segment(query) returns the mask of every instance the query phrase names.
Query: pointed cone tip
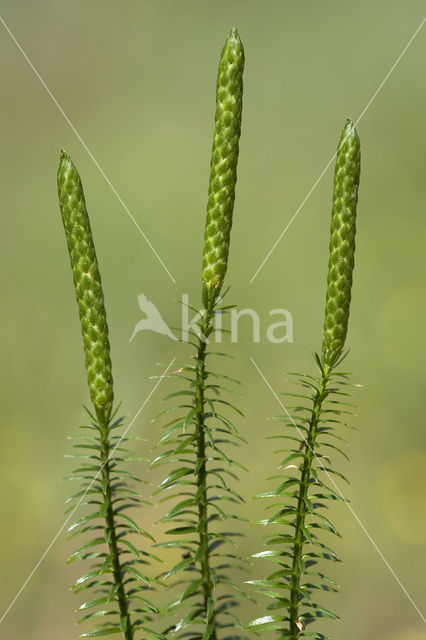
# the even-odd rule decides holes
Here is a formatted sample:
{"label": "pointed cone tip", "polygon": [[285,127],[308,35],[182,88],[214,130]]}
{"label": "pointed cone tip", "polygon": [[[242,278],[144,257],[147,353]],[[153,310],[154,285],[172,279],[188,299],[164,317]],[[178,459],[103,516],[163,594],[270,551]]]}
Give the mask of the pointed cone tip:
{"label": "pointed cone tip", "polygon": [[359,143],[359,135],[354,123],[351,118],[348,117],[346,120],[345,126],[343,127],[341,135],[341,140],[343,139],[345,140],[349,138],[349,137],[353,137],[357,139]]}
{"label": "pointed cone tip", "polygon": [[344,128],[345,131],[348,130],[358,135],[356,128],[354,123],[350,117],[349,116],[346,120],[346,122]]}
{"label": "pointed cone tip", "polygon": [[228,39],[228,41],[233,40],[237,40],[235,41],[241,42],[238,31],[236,27],[232,27],[229,34]]}
{"label": "pointed cone tip", "polygon": [[70,161],[70,156],[67,151],[63,148],[61,148],[60,153],[60,160],[61,162],[66,161]]}

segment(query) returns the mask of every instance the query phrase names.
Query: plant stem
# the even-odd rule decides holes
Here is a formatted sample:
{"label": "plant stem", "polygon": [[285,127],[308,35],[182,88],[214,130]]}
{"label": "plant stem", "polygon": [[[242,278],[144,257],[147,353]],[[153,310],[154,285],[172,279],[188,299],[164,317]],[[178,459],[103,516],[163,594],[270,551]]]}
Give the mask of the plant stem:
{"label": "plant stem", "polygon": [[198,339],[197,358],[197,368],[195,388],[196,400],[197,475],[197,485],[196,500],[198,505],[199,521],[198,527],[199,539],[198,557],[201,567],[203,597],[207,628],[212,627],[210,639],[216,640],[215,617],[213,602],[213,595],[214,583],[210,566],[209,553],[207,485],[205,426],[205,400],[204,396],[206,373],[205,369],[206,359],[206,340],[212,329],[211,319],[213,310],[208,309],[204,319],[200,324],[201,333]]}
{"label": "plant stem", "polygon": [[120,561],[113,506],[112,501],[112,493],[110,475],[110,464],[109,457],[110,453],[109,434],[109,426],[107,421],[101,421],[100,426],[101,466],[102,466],[101,475],[103,494],[104,498],[103,511],[106,523],[106,532],[109,550],[111,556],[114,581],[116,589],[116,597],[119,605],[121,629],[125,640],[133,640],[134,637],[128,609],[128,605],[123,580],[123,571]]}
{"label": "plant stem", "polygon": [[295,540],[293,550],[293,559],[291,575],[290,608],[290,631],[292,640],[297,640],[301,630],[297,624],[299,618],[298,614],[299,602],[300,584],[303,562],[302,558],[305,541],[305,517],[307,513],[306,504],[310,482],[312,463],[315,456],[315,444],[318,426],[321,414],[322,405],[327,393],[327,385],[331,371],[330,367],[323,367],[318,387],[313,400],[313,405],[307,440],[303,443],[305,447],[305,452],[303,464],[301,472],[301,480],[299,488],[295,534]]}

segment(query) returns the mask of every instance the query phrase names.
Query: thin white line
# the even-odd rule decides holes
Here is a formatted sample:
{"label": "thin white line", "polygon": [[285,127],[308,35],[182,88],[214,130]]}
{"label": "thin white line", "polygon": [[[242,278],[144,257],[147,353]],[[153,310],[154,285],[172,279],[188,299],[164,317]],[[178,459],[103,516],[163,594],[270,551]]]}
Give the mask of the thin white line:
{"label": "thin white line", "polygon": [[409,40],[399,56],[394,63],[388,72],[384,79],[380,84],[363,110],[354,124],[357,125],[364,115],[392,73],[408,49],[419,32],[423,25],[426,21],[426,17],[425,17]]}
{"label": "thin white line", "polygon": [[117,448],[125,437],[136,420],[169,370],[177,357],[174,357],[158,380],[149,394],[144,401],[108,457],[94,477],[90,484],[56,534],[33,569],[0,619],[0,624],[5,618],[25,588],[61,534],[71,519],[90,489],[99,476],[106,463],[111,460]]}
{"label": "thin white line", "polygon": [[158,260],[175,285],[176,281],[167,268],[165,264],[140,226],[109,179],[76,129],[69,118],[64,111],[47,85],[19,43],[2,17],[0,15],[0,20],[6,30],[35,74],[58,109],[86,151],[98,170],[101,174],[122,206]]}
{"label": "thin white line", "polygon": [[[389,563],[371,536],[362,522],[349,503],[345,500],[346,505],[357,522],[375,549],[402,590],[421,618],[424,623],[426,623],[426,619]],[[309,447],[313,455],[316,459],[319,465],[335,488],[339,495],[344,499],[344,496],[340,489],[329,472],[324,467],[314,451],[308,444],[304,436],[275,391],[274,390],[269,382],[254,360],[254,358],[250,355],[250,360],[282,408],[297,430],[299,434],[305,443],[305,445]]]}
{"label": "thin white line", "polygon": [[[263,267],[303,207],[314,191],[336,157],[337,153],[336,151],[306,196],[303,200],[290,220],[254,274],[250,280],[250,284],[252,284]],[[424,18],[405,46],[400,54],[389,70],[385,77],[379,85],[355,122],[355,126],[358,124],[365,114],[402,58],[416,37],[426,21],[426,18]]]}
{"label": "thin white line", "polygon": [[337,154],[336,151],[316,181],[290,220],[285,228],[280,235],[272,247],[255,273],[250,280],[250,284],[252,284],[263,267],[293,222],[323,177],[334,160]]}

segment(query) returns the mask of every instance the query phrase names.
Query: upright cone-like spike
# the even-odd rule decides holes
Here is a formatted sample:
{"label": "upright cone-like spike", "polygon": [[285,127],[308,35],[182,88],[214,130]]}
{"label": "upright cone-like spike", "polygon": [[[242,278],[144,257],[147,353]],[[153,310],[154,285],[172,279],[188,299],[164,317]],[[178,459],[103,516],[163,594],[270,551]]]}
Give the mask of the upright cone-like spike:
{"label": "upright cone-like spike", "polygon": [[346,338],[350,308],[351,292],[354,264],[356,223],[356,212],[360,174],[360,140],[352,121],[348,119],[342,133],[339,143],[335,168],[333,202],[331,226],[330,252],[323,341],[322,346],[322,355],[324,364],[330,367],[334,365],[342,352]]}
{"label": "upright cone-like spike", "polygon": [[86,207],[82,184],[77,170],[68,154],[62,149],[57,177],[59,201],[72,269],[83,338],[90,395],[99,421],[107,423],[111,415],[113,400],[113,387],[108,330],[101,279],[99,271],[89,218]]}
{"label": "upright cone-like spike", "polygon": [[223,47],[218,68],[216,99],[215,128],[211,160],[209,190],[203,252],[203,302],[206,307],[210,306],[219,295],[224,279],[227,267],[235,192],[241,123],[243,86],[242,81],[244,65],[244,49],[236,29],[233,28]]}

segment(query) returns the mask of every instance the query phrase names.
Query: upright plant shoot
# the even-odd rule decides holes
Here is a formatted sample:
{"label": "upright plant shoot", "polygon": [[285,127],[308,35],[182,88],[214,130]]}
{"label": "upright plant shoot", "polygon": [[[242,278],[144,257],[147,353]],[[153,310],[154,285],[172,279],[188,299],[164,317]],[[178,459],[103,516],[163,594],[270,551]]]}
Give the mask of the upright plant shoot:
{"label": "upright plant shoot", "polygon": [[321,560],[339,561],[331,548],[318,539],[317,532],[324,531],[338,535],[332,523],[323,513],[327,500],[343,500],[342,496],[335,483],[334,477],[346,479],[329,465],[328,452],[334,450],[347,457],[338,444],[344,440],[337,430],[338,426],[347,425],[344,419],[350,405],[342,401],[348,394],[343,389],[348,382],[348,376],[335,371],[342,359],[348,325],[355,249],[356,212],[360,171],[360,141],[354,126],[349,119],[344,128],[339,142],[335,170],[325,317],[321,356],[314,354],[319,372],[317,376],[297,375],[298,382],[304,389],[303,394],[292,394],[304,400],[303,406],[289,408],[295,419],[288,414],[279,417],[291,431],[274,437],[292,442],[279,466],[282,471],[280,486],[274,491],[257,497],[278,499],[278,511],[262,523],[277,525],[281,530],[267,537],[267,545],[273,547],[254,556],[269,559],[277,564],[277,570],[265,579],[252,581],[256,588],[273,598],[268,610],[279,612],[254,621],[251,626],[257,629],[276,629],[283,640],[294,640],[307,635],[325,640],[324,634],[306,631],[306,626],[319,617],[338,618],[335,614],[315,601],[314,593],[318,591],[335,591],[337,586],[334,580],[316,568]]}
{"label": "upright plant shoot", "polygon": [[83,535],[85,542],[71,555],[69,562],[80,559],[92,561],[91,569],[72,586],[75,592],[91,589],[95,597],[79,606],[83,617],[80,622],[92,620],[96,623],[94,630],[84,633],[82,637],[98,637],[119,633],[127,640],[133,640],[137,631],[145,630],[146,621],[155,609],[141,593],[150,587],[148,579],[137,566],[146,562],[147,553],[142,552],[127,538],[136,532],[145,537],[150,537],[127,513],[130,508],[142,504],[137,494],[127,486],[128,480],[137,479],[121,467],[130,458],[127,450],[122,447],[130,438],[113,435],[114,430],[122,424],[121,420],[111,421],[114,396],[108,330],[101,279],[80,177],[68,154],[62,150],[58,174],[58,193],[61,212],[69,253],[82,331],[90,396],[95,412],[90,425],[82,427],[88,435],[79,436],[73,456],[80,462],[70,478],[83,481],[82,489],[69,498],[72,514],[78,506],[90,506],[90,511],[70,526],[71,537]]}
{"label": "upright plant shoot", "polygon": [[219,530],[214,525],[232,517],[223,510],[222,501],[241,502],[241,498],[228,484],[227,477],[235,477],[234,469],[237,464],[222,449],[222,445],[242,439],[232,422],[220,412],[222,407],[238,410],[229,402],[221,397],[222,392],[236,393],[224,386],[222,376],[207,369],[208,339],[214,328],[213,321],[216,313],[223,313],[220,296],[227,268],[236,182],[242,107],[242,81],[244,62],[244,50],[236,29],[232,29],[221,53],[217,79],[215,127],[212,153],[203,257],[202,284],[202,298],[204,307],[201,311],[198,331],[193,337],[196,350],[195,363],[181,368],[175,377],[184,379],[191,387],[171,396],[190,400],[176,407],[187,412],[167,425],[168,430],[159,443],[168,445],[169,449],[155,460],[156,464],[173,463],[177,466],[161,484],[158,492],[168,494],[180,499],[162,520],[179,524],[166,532],[173,540],[164,545],[182,549],[182,560],[164,577],[179,574],[183,591],[173,607],[188,606],[190,610],[175,627],[175,633],[191,627],[181,635],[200,640],[216,639],[218,630],[236,626],[236,619],[232,610],[242,592],[230,583],[227,571],[231,566],[240,566],[240,561],[235,552],[222,552],[222,544],[233,544],[232,538],[235,534]]}

